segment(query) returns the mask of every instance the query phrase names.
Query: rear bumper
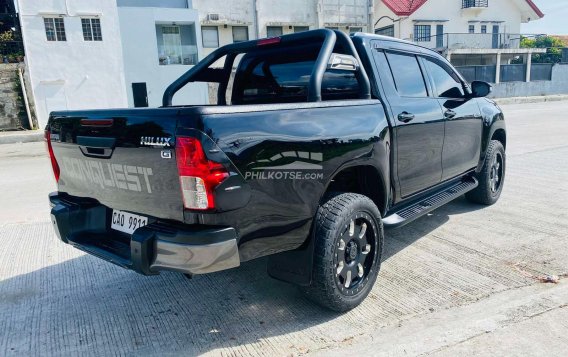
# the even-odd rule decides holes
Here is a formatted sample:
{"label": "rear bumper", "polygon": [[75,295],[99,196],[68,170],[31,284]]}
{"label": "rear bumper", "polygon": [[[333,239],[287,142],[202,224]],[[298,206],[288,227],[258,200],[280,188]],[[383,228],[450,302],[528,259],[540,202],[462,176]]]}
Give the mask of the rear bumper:
{"label": "rear bumper", "polygon": [[90,254],[125,268],[130,269],[145,275],[153,275],[163,271],[174,271],[189,274],[203,274],[227,269],[239,266],[240,262],[235,229],[230,227],[212,227],[181,225],[150,220],[147,226],[139,228],[131,235],[109,229],[112,210],[95,202],[71,200],[67,197],[56,192],[49,195],[51,206],[51,221],[60,240]]}

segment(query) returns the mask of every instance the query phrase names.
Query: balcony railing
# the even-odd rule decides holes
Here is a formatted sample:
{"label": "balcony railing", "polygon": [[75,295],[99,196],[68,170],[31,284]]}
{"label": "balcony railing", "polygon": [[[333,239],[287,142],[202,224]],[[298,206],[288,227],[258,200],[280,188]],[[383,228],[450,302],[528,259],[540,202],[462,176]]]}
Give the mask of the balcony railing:
{"label": "balcony railing", "polygon": [[193,65],[197,64],[198,60],[197,46],[192,45],[174,46],[163,46],[158,46],[159,56],[159,65]]}
{"label": "balcony railing", "polygon": [[480,49],[516,49],[520,47],[521,38],[521,34],[497,33],[443,33],[445,34],[436,35],[428,37],[416,38],[410,40],[425,47],[436,49],[467,49],[471,48]]}
{"label": "balcony railing", "polygon": [[477,8],[488,7],[488,0],[462,0],[462,7],[463,9],[470,8]]}

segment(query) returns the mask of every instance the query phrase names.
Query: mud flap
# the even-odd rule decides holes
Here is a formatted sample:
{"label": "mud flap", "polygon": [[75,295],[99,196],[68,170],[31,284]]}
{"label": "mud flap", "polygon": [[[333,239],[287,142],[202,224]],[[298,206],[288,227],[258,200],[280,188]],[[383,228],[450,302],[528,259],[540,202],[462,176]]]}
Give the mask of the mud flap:
{"label": "mud flap", "polygon": [[301,248],[291,251],[284,252],[269,256],[267,267],[267,272],[272,278],[283,281],[302,286],[309,286],[312,281],[313,260],[314,250],[314,239],[309,239],[309,243]]}

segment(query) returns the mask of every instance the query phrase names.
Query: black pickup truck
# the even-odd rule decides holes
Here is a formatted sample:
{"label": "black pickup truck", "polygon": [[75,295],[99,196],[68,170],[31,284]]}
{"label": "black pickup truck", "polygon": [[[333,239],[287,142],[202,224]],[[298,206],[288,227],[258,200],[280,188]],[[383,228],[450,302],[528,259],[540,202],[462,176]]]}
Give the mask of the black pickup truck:
{"label": "black pickup truck", "polygon": [[[47,145],[59,191],[50,194],[52,222],[59,238],[65,243],[120,266],[148,275],[170,270],[192,276],[237,267],[242,262],[268,255],[268,272],[272,277],[297,284],[309,298],[331,309],[344,312],[355,307],[367,296],[379,275],[385,228],[401,226],[462,195],[474,202],[489,205],[497,202],[504,184],[506,134],[503,113],[493,101],[484,98],[492,88],[484,82],[467,83],[443,57],[433,51],[392,38],[359,33],[349,36],[337,31],[324,29],[233,44],[217,49],[167,88],[160,108],[71,111],[52,112],[46,130]],[[209,82],[217,92],[216,105],[172,105],[175,93],[193,82]]]}

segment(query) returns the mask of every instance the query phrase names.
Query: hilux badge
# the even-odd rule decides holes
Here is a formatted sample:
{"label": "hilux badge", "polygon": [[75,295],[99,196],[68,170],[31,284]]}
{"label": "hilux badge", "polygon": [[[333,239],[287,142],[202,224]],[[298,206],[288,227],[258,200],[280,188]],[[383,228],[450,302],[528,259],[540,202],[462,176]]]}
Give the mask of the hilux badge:
{"label": "hilux badge", "polygon": [[140,145],[143,146],[153,146],[168,147],[172,147],[171,142],[172,138],[168,137],[152,137],[144,136],[140,138]]}

